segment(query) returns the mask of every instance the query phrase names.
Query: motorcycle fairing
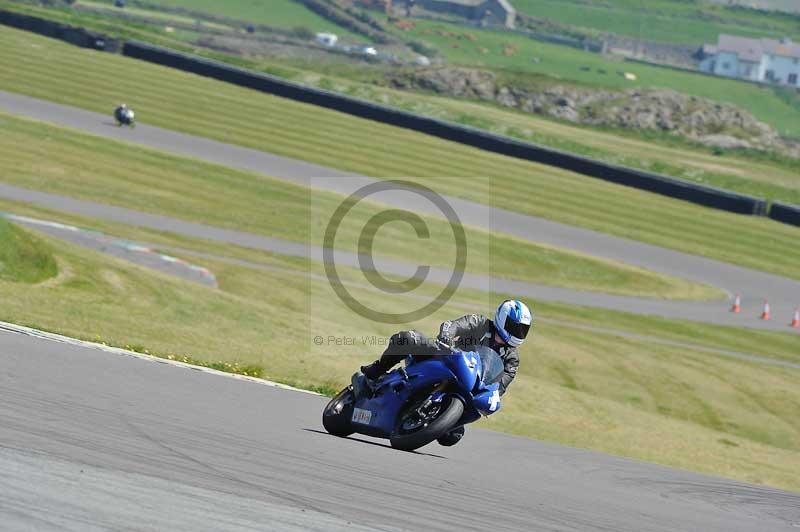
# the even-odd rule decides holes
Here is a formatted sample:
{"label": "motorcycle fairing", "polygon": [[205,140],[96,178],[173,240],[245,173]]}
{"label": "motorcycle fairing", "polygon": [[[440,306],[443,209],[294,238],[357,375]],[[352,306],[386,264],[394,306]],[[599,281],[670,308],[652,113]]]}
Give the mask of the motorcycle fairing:
{"label": "motorcycle fairing", "polygon": [[[353,407],[371,412],[369,424],[354,423],[357,432],[374,437],[388,438],[393,433],[400,409],[415,395],[429,393],[442,383],[449,382],[459,385],[457,395],[466,406],[459,424],[467,424],[496,412],[500,409],[499,383],[483,386],[479,377],[483,371],[481,359],[475,352],[457,352],[452,354],[439,356],[418,361],[410,357],[404,370],[397,369],[382,377],[372,397],[364,397],[357,400]],[[437,391],[431,395],[431,400],[435,402],[441,401],[444,396],[453,392]]]}
{"label": "motorcycle fairing", "polygon": [[454,374],[465,390],[473,390],[476,384],[481,368],[481,361],[477,354],[473,352],[460,351],[453,354],[444,356],[444,363]]}
{"label": "motorcycle fairing", "polygon": [[486,388],[485,390],[473,396],[472,404],[476,410],[485,416],[495,413],[500,410],[501,404],[499,390],[499,384],[495,383]]}
{"label": "motorcycle fairing", "polygon": [[[406,378],[401,371],[395,370],[382,377],[376,390],[372,397],[364,397],[357,400],[354,407],[371,411],[372,415],[369,424],[358,424],[358,432],[377,437],[388,437],[393,432],[398,413],[410,397],[419,392],[428,392],[442,382],[455,380],[456,376],[446,365],[435,359],[431,359],[413,363],[405,368]],[[441,400],[441,394],[437,394],[434,400]]]}

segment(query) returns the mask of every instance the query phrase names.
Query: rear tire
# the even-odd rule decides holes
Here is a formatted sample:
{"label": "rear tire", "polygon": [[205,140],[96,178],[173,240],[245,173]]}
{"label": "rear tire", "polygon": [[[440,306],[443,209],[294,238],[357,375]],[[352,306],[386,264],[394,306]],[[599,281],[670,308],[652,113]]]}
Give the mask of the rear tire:
{"label": "rear tire", "polygon": [[436,417],[419,428],[412,431],[403,430],[403,424],[408,420],[411,413],[418,403],[403,411],[398,418],[397,425],[390,439],[391,446],[396,449],[408,451],[413,451],[438,439],[454,427],[461,418],[464,411],[464,404],[458,397],[448,396],[442,399],[442,406]]}
{"label": "rear tire", "polygon": [[437,439],[438,443],[443,446],[448,447],[455,445],[463,438],[465,432],[463,426],[459,428],[452,429]]}
{"label": "rear tire", "polygon": [[351,422],[355,400],[352,387],[348,386],[331,399],[323,411],[322,422],[323,426],[327,432],[333,435],[341,437],[346,437],[355,432],[352,427]]}

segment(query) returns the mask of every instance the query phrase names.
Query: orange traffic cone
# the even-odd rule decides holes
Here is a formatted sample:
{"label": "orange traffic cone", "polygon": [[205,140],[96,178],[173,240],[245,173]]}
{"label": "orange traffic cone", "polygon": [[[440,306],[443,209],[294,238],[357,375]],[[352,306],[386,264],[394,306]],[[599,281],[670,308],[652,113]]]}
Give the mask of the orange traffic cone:
{"label": "orange traffic cone", "polygon": [[771,317],[770,311],[770,307],[768,301],[765,300],[763,310],[760,319],[765,320],[769,320]]}
{"label": "orange traffic cone", "polygon": [[730,311],[734,313],[740,313],[741,311],[741,299],[740,295],[736,294],[735,299]]}
{"label": "orange traffic cone", "polygon": [[800,307],[799,307],[795,309],[795,310],[793,318],[790,324],[791,327],[796,328],[800,328]]}

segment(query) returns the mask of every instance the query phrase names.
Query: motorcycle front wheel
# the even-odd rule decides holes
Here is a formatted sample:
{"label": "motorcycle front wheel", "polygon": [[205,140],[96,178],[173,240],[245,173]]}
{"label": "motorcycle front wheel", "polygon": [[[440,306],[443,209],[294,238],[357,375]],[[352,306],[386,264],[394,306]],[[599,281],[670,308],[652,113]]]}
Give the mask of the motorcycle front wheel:
{"label": "motorcycle front wheel", "polygon": [[323,411],[322,422],[326,431],[335,436],[344,437],[348,436],[354,432],[352,428],[351,422],[355,400],[352,387],[348,386],[331,399]]}
{"label": "motorcycle front wheel", "polygon": [[434,403],[427,407],[424,407],[425,400],[413,403],[403,410],[398,417],[395,429],[390,439],[391,446],[399,450],[412,451],[430,443],[436,440],[450,430],[460,419],[464,410],[464,403],[456,396],[445,396],[440,403]]}

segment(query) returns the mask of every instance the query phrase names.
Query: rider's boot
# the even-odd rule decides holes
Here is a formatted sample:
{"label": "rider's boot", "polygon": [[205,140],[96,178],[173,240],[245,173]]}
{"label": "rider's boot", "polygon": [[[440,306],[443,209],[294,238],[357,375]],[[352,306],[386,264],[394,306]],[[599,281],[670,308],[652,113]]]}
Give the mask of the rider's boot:
{"label": "rider's boot", "polygon": [[351,383],[353,387],[354,395],[358,398],[364,396],[373,392],[377,386],[377,381],[385,372],[384,368],[379,360],[369,365],[362,366],[358,372],[354,373],[351,379]]}
{"label": "rider's boot", "polygon": [[464,426],[460,426],[446,433],[437,439],[438,443],[443,446],[452,446],[456,444],[463,438],[465,431]]}
{"label": "rider's boot", "polygon": [[374,388],[374,383],[367,378],[362,371],[358,371],[351,377],[351,383],[354,395],[357,399],[363,397],[369,394]]}

